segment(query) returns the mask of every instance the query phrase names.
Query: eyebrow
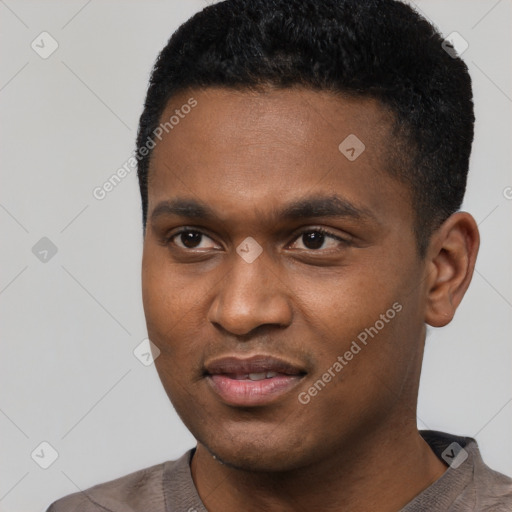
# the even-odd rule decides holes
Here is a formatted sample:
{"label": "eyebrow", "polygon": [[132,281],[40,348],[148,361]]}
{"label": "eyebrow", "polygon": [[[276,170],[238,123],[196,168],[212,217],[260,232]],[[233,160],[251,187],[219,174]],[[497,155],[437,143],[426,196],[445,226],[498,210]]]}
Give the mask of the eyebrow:
{"label": "eyebrow", "polygon": [[357,207],[345,199],[337,195],[330,196],[315,196],[303,199],[293,202],[285,207],[279,214],[279,216],[288,219],[296,219],[316,217],[347,217],[359,220],[366,220],[375,218],[372,212],[365,208]]}
{"label": "eyebrow", "polygon": [[151,220],[153,221],[159,217],[164,216],[177,216],[197,219],[202,220],[213,220],[216,216],[211,208],[200,202],[192,199],[184,199],[178,198],[172,200],[162,201],[156,206],[151,215]]}
{"label": "eyebrow", "polygon": [[[366,221],[376,219],[374,214],[366,208],[357,207],[345,199],[337,195],[329,196],[314,196],[294,201],[272,215],[278,219],[295,220],[307,218],[326,217],[332,217],[349,218]],[[178,216],[186,218],[211,221],[217,219],[214,210],[202,202],[193,199],[177,198],[172,200],[162,201],[156,206],[151,215],[151,222],[162,216]]]}

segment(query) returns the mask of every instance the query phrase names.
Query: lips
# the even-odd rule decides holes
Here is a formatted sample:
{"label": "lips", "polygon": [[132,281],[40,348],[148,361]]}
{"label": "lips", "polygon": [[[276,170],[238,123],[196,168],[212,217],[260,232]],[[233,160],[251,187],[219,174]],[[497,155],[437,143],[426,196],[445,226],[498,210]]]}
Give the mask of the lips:
{"label": "lips", "polygon": [[291,390],[303,377],[306,373],[303,367],[294,363],[278,358],[262,355],[257,355],[249,358],[227,357],[216,359],[205,364],[205,376],[215,394],[226,404],[237,406],[249,406],[264,405],[274,401]]}
{"label": "lips", "polygon": [[205,368],[207,373],[211,375],[221,374],[242,376],[245,375],[269,373],[278,373],[286,375],[299,375],[306,372],[299,366],[281,359],[270,356],[260,355],[256,355],[249,358],[242,359],[235,357],[227,357],[216,359],[210,362],[206,363]]}

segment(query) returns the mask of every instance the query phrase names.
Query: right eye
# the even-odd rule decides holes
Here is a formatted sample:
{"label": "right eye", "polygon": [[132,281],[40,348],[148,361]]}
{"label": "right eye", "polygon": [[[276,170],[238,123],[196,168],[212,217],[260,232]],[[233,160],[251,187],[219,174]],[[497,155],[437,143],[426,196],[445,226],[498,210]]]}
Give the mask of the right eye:
{"label": "right eye", "polygon": [[187,228],[188,229],[183,229],[173,234],[166,239],[166,245],[173,244],[179,248],[184,250],[205,249],[213,249],[217,247],[214,241],[209,237],[200,231]]}

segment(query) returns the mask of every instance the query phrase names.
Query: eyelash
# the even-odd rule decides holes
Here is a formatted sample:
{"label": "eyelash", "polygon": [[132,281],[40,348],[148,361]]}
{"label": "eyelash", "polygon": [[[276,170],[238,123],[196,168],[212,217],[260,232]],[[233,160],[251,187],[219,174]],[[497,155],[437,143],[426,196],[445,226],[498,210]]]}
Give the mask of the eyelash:
{"label": "eyelash", "polygon": [[[349,241],[335,235],[329,231],[324,228],[320,227],[315,227],[311,228],[304,229],[296,234],[293,241],[295,241],[305,234],[314,232],[315,233],[320,233],[325,236],[336,240],[344,245],[348,245]],[[171,235],[166,237],[162,241],[163,246],[167,246],[173,243],[173,239],[181,235],[181,234],[191,232],[198,233],[209,238],[213,240],[212,237],[198,229],[190,227],[186,227]],[[322,250],[309,249],[305,249],[309,252],[318,252]],[[178,250],[179,249],[186,251],[194,251],[194,249],[185,249],[178,246]]]}

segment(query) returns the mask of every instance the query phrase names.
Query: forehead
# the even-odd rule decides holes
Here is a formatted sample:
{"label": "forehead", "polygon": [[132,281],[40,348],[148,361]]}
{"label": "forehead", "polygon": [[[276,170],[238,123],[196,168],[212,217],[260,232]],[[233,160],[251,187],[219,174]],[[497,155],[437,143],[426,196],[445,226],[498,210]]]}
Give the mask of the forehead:
{"label": "forehead", "polygon": [[[158,202],[177,196],[194,197],[220,210],[226,216],[248,208],[260,212],[308,194],[339,194],[356,206],[382,214],[383,204],[404,209],[410,207],[408,194],[403,185],[387,174],[391,118],[376,100],[341,97],[330,92],[301,89],[269,90],[262,92],[210,88],[181,93],[173,98],[161,116],[161,123],[168,123],[153,152],[150,168],[149,191],[149,215]],[[396,204],[399,198],[405,198],[402,204]],[[183,107],[195,103],[193,108]]]}

